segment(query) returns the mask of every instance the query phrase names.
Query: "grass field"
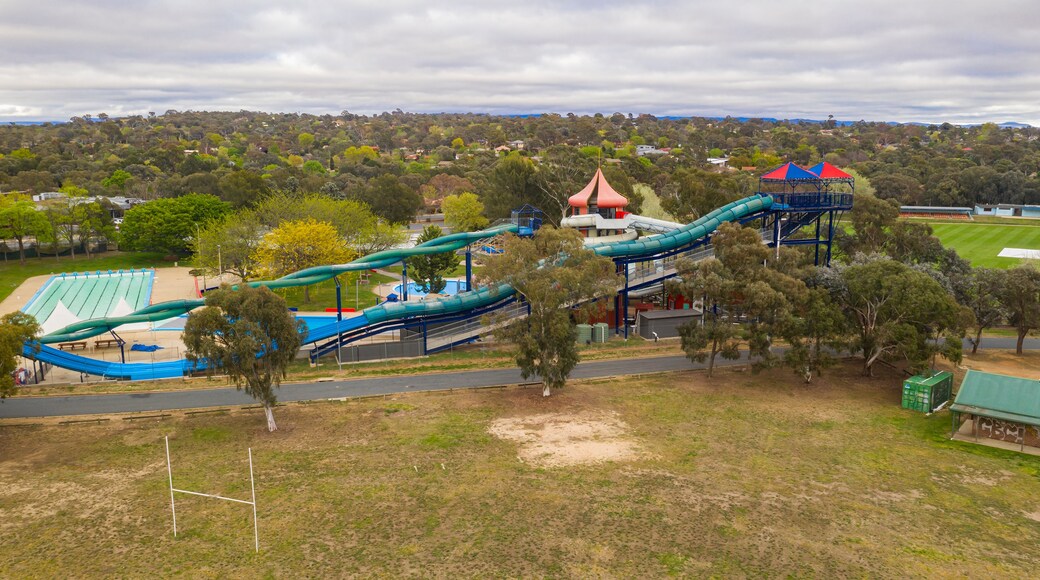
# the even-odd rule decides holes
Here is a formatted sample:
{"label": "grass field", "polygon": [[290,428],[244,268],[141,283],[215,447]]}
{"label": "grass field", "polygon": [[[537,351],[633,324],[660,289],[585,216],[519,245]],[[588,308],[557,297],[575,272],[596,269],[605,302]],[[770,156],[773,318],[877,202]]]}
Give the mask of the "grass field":
{"label": "grass field", "polygon": [[[281,430],[268,435],[258,410],[237,410],[228,415],[91,425],[0,427],[0,538],[0,576],[156,576],[257,577],[342,576],[585,577],[738,576],[1027,577],[1040,567],[1040,458],[947,440],[950,420],[946,412],[928,417],[899,408],[899,375],[860,379],[853,363],[807,387],[786,370],[758,376],[726,370],[710,381],[698,372],[630,380],[575,383],[545,400],[538,389],[505,389],[286,406],[275,410]],[[246,447],[254,449],[261,553],[253,553],[250,507],[198,497],[178,496],[179,538],[172,538],[163,436],[170,435],[175,485],[185,489],[249,498]],[[548,441],[547,456],[531,445]]]}
{"label": "grass field", "polygon": [[0,300],[5,299],[29,277],[40,275],[65,272],[101,271],[135,268],[144,268],[173,266],[172,262],[163,262],[161,253],[134,253],[108,252],[99,257],[70,259],[66,257],[58,258],[27,259],[24,265],[15,260],[0,263]]}
{"label": "grass field", "polygon": [[[297,308],[303,311],[323,311],[327,308],[336,308],[335,289],[335,282],[331,280],[323,282],[310,286],[310,302],[304,302],[304,291],[303,287],[278,289],[274,291],[285,299],[288,306]],[[370,274],[368,284],[356,284],[345,280],[341,282],[341,297],[343,308],[352,308],[356,306],[362,309],[378,304],[385,296],[377,296],[373,289],[380,284],[394,281],[394,278],[377,274]]]}
{"label": "grass field", "polygon": [[1040,223],[1026,222],[1022,224],[985,224],[963,222],[959,223],[931,223],[934,233],[942,242],[944,246],[955,249],[959,255],[971,261],[972,265],[989,267],[1010,268],[1024,261],[1020,259],[998,257],[999,252],[1005,247],[1029,249],[1040,249]]}

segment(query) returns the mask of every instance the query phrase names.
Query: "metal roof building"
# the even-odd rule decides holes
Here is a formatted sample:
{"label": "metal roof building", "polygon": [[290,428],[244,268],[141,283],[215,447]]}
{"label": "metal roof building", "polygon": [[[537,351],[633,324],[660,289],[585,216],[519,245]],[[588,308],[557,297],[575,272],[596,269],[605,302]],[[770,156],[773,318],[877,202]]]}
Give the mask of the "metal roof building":
{"label": "metal roof building", "polygon": [[951,410],[953,414],[953,438],[981,442],[997,441],[1017,445],[1021,451],[1027,446],[1035,448],[1032,452],[1040,454],[1040,380],[969,370],[965,376]]}

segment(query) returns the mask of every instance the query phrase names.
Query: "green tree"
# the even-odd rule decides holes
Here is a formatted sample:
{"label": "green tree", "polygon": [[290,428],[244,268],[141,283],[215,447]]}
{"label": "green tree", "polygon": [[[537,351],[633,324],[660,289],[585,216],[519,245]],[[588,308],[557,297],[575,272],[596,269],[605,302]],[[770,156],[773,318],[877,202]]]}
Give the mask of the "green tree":
{"label": "green tree", "polygon": [[78,235],[84,246],[86,257],[90,258],[91,246],[92,242],[115,237],[116,232],[110,209],[111,204],[106,200],[83,204],[81,218],[78,228]]}
{"label": "green tree", "polygon": [[80,224],[85,219],[86,213],[85,201],[88,193],[86,189],[71,185],[61,187],[60,192],[67,194],[64,197],[49,201],[45,210],[49,214],[49,221],[52,225],[51,229],[55,242],[62,241],[68,244],[71,258],[75,258],[75,250],[77,242],[77,235]]}
{"label": "green tree", "polygon": [[1017,330],[1016,354],[1022,355],[1024,338],[1031,332],[1040,327],[1040,271],[1031,265],[1026,264],[1007,270],[1005,283],[999,297],[1007,313],[1007,320]]}
{"label": "green tree", "polygon": [[973,268],[964,278],[963,283],[957,285],[960,290],[959,300],[971,310],[974,316],[973,333],[968,339],[972,346],[971,354],[975,354],[981,344],[982,334],[986,328],[994,327],[1007,317],[1007,311],[1000,298],[1007,284],[1007,272],[1003,270],[986,268]]}
{"label": "green tree", "polygon": [[210,132],[206,134],[205,139],[213,146],[219,148],[225,140],[223,136],[217,133]]}
{"label": "green tree", "polygon": [[675,171],[666,192],[661,194],[662,207],[671,214],[684,221],[691,221],[739,197],[739,185],[735,180],[722,174],[695,169],[680,169]]}
{"label": "green tree", "polygon": [[[271,278],[279,277],[308,268],[325,265],[344,263],[356,257],[346,243],[331,224],[311,219],[285,222],[266,234],[254,252],[254,259],[261,275]],[[304,286],[304,302],[309,303],[309,286]]]}
{"label": "green tree", "polygon": [[[715,257],[698,264],[683,259],[678,266],[679,280],[671,283],[671,288],[691,301],[701,301],[704,310],[702,323],[693,322],[684,326],[680,332],[684,347],[691,360],[701,362],[708,361],[710,377],[713,371],[716,356],[736,357],[740,338],[747,341],[751,357],[757,357],[754,368],[770,366],[777,361],[771,350],[773,336],[780,336],[792,325],[794,305],[804,300],[807,290],[803,281],[779,269],[773,253],[762,242],[756,230],[725,222],[712,237]],[[784,254],[783,258],[790,262],[792,255]]]}
{"label": "green tree", "polygon": [[932,234],[933,230],[929,224],[901,220],[889,225],[889,234],[884,245],[888,254],[895,259],[909,264],[918,263],[937,263],[943,258],[944,248],[940,240]]}
{"label": "green tree", "polygon": [[824,289],[814,289],[806,294],[806,299],[796,307],[796,315],[790,323],[783,328],[782,336],[789,346],[784,353],[783,359],[785,364],[804,377],[806,384],[810,383],[814,375],[820,375],[822,371],[837,363],[831,352],[840,350],[844,345],[844,336],[847,329],[845,315]]}
{"label": "green tree", "polygon": [[359,192],[360,200],[369,206],[374,214],[385,219],[391,223],[406,224],[413,220],[417,212],[422,208],[423,202],[422,197],[415,191],[403,183],[394,174],[384,174],[370,180],[366,186]]}
{"label": "green tree", "polygon": [[37,251],[39,247],[39,238],[47,236],[50,224],[43,212],[38,211],[34,203],[24,196],[13,194],[0,201],[0,237],[14,239],[18,242],[19,257],[20,263],[25,264],[24,242],[27,237],[34,237],[37,241]]}
{"label": "green tree", "polygon": [[135,206],[126,212],[120,231],[120,244],[123,249],[134,251],[157,251],[173,254],[185,255],[189,252],[191,241],[208,222],[220,218],[230,210],[228,205],[215,196],[194,194],[175,198],[159,199]]}
{"label": "green tree", "polygon": [[325,168],[320,161],[312,159],[307,161],[303,164],[302,168],[304,172],[316,175],[323,175],[327,172]]}
{"label": "green tree", "polygon": [[[410,277],[427,293],[439,293],[447,286],[444,276],[455,268],[458,264],[458,259],[454,252],[444,252],[435,254],[417,255],[407,259]],[[432,225],[425,227],[417,240],[419,244],[441,237],[443,233],[439,227]]]}
{"label": "green tree", "polygon": [[376,219],[359,230],[356,237],[351,242],[351,246],[359,256],[363,256],[395,247],[404,243],[408,238],[408,234],[405,228],[399,225],[390,223],[380,219]]}
{"label": "green tree", "polygon": [[913,368],[922,368],[935,353],[935,339],[946,337],[945,353],[955,360],[959,359],[960,338],[953,340],[958,330],[960,309],[949,293],[931,277],[900,262],[882,258],[852,264],[839,270],[838,285],[831,288],[834,298],[844,309],[850,326],[857,334],[853,347],[863,354],[863,374],[871,377],[873,365],[879,361],[892,358],[906,358]]}
{"label": "green tree", "polygon": [[242,207],[254,203],[270,192],[269,188],[265,180],[252,171],[242,170],[236,170],[221,176],[218,182],[220,198],[230,203],[236,207]]}
{"label": "green tree", "polygon": [[912,205],[920,204],[922,200],[923,188],[916,179],[902,174],[877,175],[871,179],[877,197],[884,200],[895,200],[901,204]]}
{"label": "green tree", "polygon": [[534,164],[529,158],[513,153],[498,160],[486,178],[486,184],[482,189],[481,198],[486,208],[487,217],[500,218],[508,217],[513,209],[529,204],[539,207],[550,207],[543,202],[544,192],[540,184],[540,177]]}
{"label": "green tree", "polygon": [[889,239],[889,229],[897,222],[899,215],[899,204],[893,200],[884,200],[868,195],[857,194],[850,214],[853,230],[852,234],[843,234],[838,237],[839,246],[849,257],[859,253],[871,253],[880,252],[885,246]]}
{"label": "green tree", "polygon": [[731,274],[719,260],[711,258],[698,262],[680,259],[677,268],[681,282],[669,286],[691,300],[699,301],[703,307],[701,321],[694,320],[679,327],[681,347],[692,361],[708,364],[707,371],[708,377],[712,376],[717,355],[733,361],[739,357],[739,339],[742,331],[733,321],[732,314],[727,310],[733,307],[732,287],[734,282]]}
{"label": "green tree", "polygon": [[304,132],[298,135],[297,140],[301,148],[305,151],[309,151],[312,147],[315,141],[315,135],[310,133]]}
{"label": "green tree", "polygon": [[407,237],[401,228],[384,222],[374,215],[367,205],[359,201],[351,199],[337,199],[321,194],[302,194],[285,191],[276,191],[265,197],[256,205],[255,212],[260,223],[272,229],[284,222],[311,219],[332,224],[351,248],[362,255],[390,248],[404,242]]}
{"label": "green tree", "polygon": [[483,215],[484,205],[475,194],[467,192],[456,195],[449,195],[444,198],[441,206],[444,217],[445,225],[451,228],[451,232],[470,232],[479,230],[487,226],[490,221]]}
{"label": "green tree", "polygon": [[543,396],[549,396],[552,389],[562,387],[579,359],[576,342],[577,334],[570,317],[571,308],[586,305],[576,310],[579,317],[586,315],[589,301],[614,295],[619,282],[613,262],[584,248],[582,239],[576,230],[553,228],[545,225],[532,238],[504,237],[503,253],[490,258],[482,276],[483,281],[494,285],[509,284],[529,303],[530,316],[503,325],[495,332],[499,338],[514,345],[514,356],[524,378],[538,376],[543,384]]}
{"label": "green tree", "polygon": [[102,180],[101,184],[107,188],[114,188],[121,191],[125,190],[127,184],[134,176],[130,173],[122,169],[117,169],[110,176]]}
{"label": "green tree", "polygon": [[269,432],[277,429],[272,409],[277,400],[275,391],[304,341],[306,325],[292,316],[283,299],[264,287],[256,288],[242,286],[237,291],[226,285],[206,295],[205,307],[189,314],[183,334],[188,359],[195,362],[205,362],[210,372],[219,369],[228,375],[236,386],[261,403],[264,409]]}
{"label": "green tree", "polygon": [[351,146],[346,149],[342,155],[343,162],[350,164],[360,164],[366,161],[376,161],[379,157],[379,153],[369,146],[365,145],[360,147]]}
{"label": "green tree", "polygon": [[241,210],[208,223],[193,240],[192,247],[195,266],[217,274],[229,271],[243,281],[253,278],[258,266],[254,259],[254,254],[266,229],[252,210]]}
{"label": "green tree", "polygon": [[34,339],[40,334],[41,330],[35,318],[19,311],[0,316],[0,400],[14,394],[14,381],[13,374],[18,368],[18,357],[22,355],[25,343]]}

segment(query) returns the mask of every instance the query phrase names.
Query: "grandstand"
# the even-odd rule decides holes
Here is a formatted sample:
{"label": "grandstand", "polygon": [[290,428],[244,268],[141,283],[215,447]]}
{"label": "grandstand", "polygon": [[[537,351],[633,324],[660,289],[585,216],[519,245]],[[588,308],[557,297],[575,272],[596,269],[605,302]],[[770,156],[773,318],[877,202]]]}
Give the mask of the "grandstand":
{"label": "grandstand", "polygon": [[900,206],[900,217],[919,218],[946,219],[957,219],[969,221],[973,220],[974,209],[969,207],[920,206]]}
{"label": "grandstand", "polygon": [[46,333],[81,320],[117,315],[126,315],[149,304],[154,276],[151,270],[120,271],[114,272],[65,273],[52,276],[30,300],[22,310],[36,318]]}

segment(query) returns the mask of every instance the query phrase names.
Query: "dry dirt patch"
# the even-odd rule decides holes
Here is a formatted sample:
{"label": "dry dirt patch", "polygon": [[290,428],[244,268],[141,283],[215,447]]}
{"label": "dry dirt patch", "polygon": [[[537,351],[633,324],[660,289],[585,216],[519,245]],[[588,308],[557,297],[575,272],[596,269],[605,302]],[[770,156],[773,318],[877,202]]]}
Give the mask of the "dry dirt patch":
{"label": "dry dirt patch", "polygon": [[1005,374],[1027,378],[1040,379],[1040,351],[1026,351],[1021,355],[1017,355],[1012,351],[985,350],[985,338],[983,344],[983,349],[974,355],[966,354],[963,365],[968,368],[1001,374]]}
{"label": "dry dirt patch", "polygon": [[499,438],[519,443],[519,456],[522,461],[541,467],[561,467],[593,464],[611,461],[623,461],[635,459],[645,455],[641,447],[626,435],[628,427],[615,413],[597,412],[585,412],[573,414],[556,413],[498,419],[492,422],[489,432]]}

